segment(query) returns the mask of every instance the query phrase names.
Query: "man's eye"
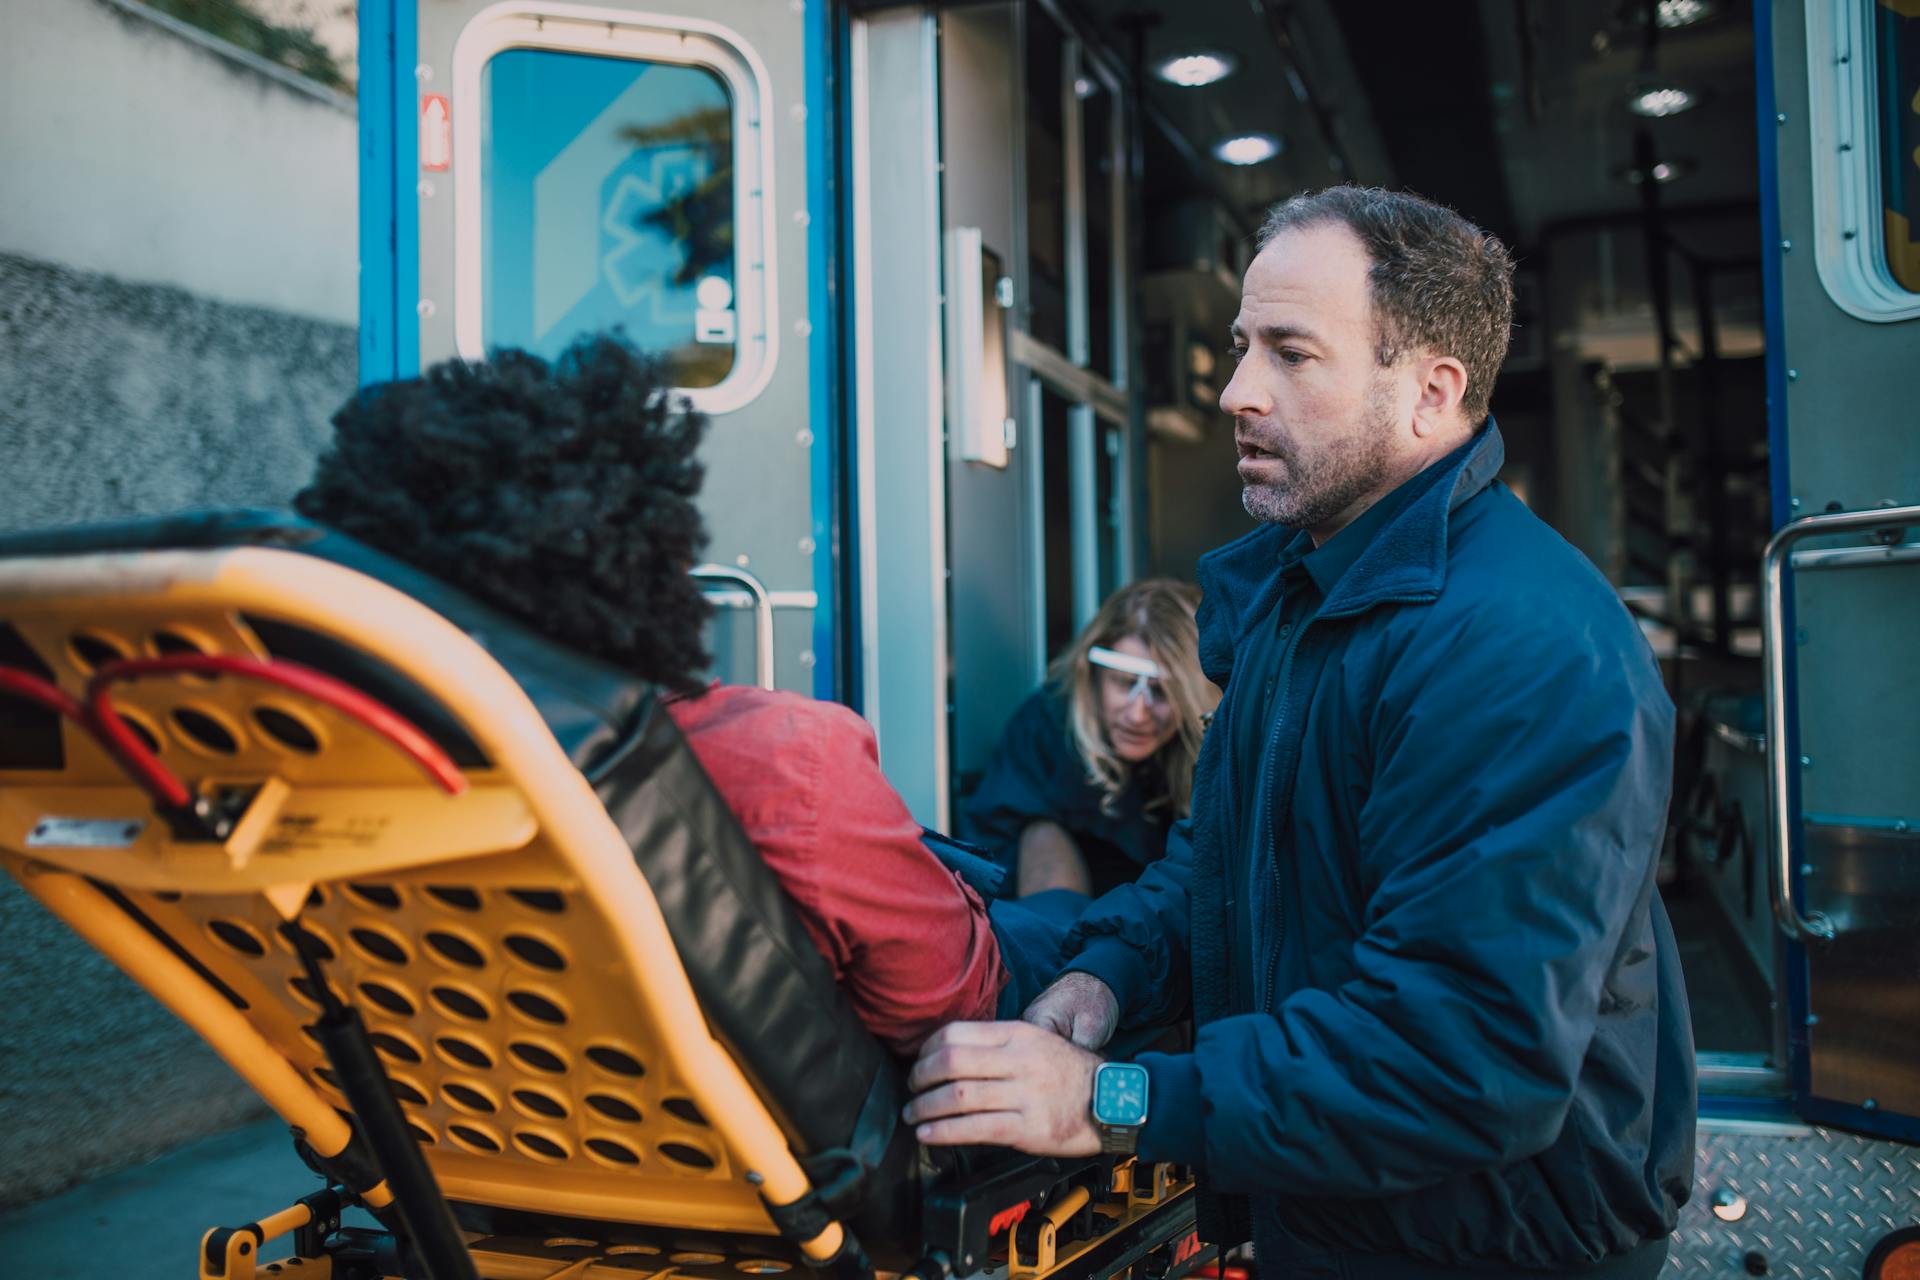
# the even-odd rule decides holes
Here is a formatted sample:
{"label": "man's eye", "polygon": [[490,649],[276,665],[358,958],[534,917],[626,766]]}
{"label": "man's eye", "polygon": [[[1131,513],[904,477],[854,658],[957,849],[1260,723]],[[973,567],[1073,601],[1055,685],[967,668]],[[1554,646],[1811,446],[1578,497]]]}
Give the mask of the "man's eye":
{"label": "man's eye", "polygon": [[1305,353],[1290,349],[1283,349],[1280,353],[1280,359],[1289,366],[1298,366],[1305,363],[1309,358]]}
{"label": "man's eye", "polygon": [[1228,352],[1229,356],[1236,364],[1243,360],[1247,354],[1248,350],[1247,346],[1243,344],[1234,344],[1229,347]]}

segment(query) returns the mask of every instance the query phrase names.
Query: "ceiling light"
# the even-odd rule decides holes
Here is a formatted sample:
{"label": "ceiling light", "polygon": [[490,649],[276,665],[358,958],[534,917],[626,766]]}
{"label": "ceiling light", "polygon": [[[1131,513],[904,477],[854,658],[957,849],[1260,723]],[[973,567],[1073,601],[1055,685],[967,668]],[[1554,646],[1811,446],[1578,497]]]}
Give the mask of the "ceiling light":
{"label": "ceiling light", "polygon": [[[1693,162],[1683,159],[1656,161],[1649,170],[1655,184],[1666,185],[1688,176],[1694,169]],[[1628,166],[1615,171],[1615,176],[1631,185],[1638,186],[1644,182],[1646,176],[1638,167]]]}
{"label": "ceiling light", "polygon": [[1215,145],[1213,152],[1217,158],[1227,163],[1239,166],[1249,166],[1265,162],[1280,154],[1282,147],[1280,140],[1272,135],[1263,133],[1254,133],[1234,137],[1224,140]]}
{"label": "ceiling light", "polygon": [[1164,80],[1177,86],[1191,88],[1207,86],[1224,78],[1236,70],[1236,60],[1229,55],[1211,52],[1196,52],[1167,58],[1157,66],[1157,74]]}
{"label": "ceiling light", "polygon": [[1659,27],[1665,29],[1682,28],[1702,21],[1714,15],[1716,5],[1710,0],[1658,0],[1656,7],[1656,21]]}
{"label": "ceiling light", "polygon": [[1674,83],[1651,83],[1636,86],[1631,90],[1627,101],[1628,109],[1637,115],[1649,118],[1663,118],[1677,115],[1699,105],[1699,96],[1690,90]]}

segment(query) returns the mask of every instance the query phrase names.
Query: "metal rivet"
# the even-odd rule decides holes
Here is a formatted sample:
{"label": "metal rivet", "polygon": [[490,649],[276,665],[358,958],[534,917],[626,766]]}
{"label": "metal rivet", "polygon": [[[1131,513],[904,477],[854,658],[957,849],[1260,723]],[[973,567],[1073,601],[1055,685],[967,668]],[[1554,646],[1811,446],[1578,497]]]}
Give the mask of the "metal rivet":
{"label": "metal rivet", "polygon": [[816,656],[812,650],[803,650],[799,655],[799,662],[803,667],[811,669],[816,664]]}
{"label": "metal rivet", "polygon": [[1798,497],[1790,499],[1790,507],[1796,510],[1802,507],[1802,500]]}
{"label": "metal rivet", "polygon": [[1788,118],[1786,113],[1782,112],[1776,115],[1777,124],[1784,126],[1787,122]]}
{"label": "metal rivet", "polygon": [[1809,1013],[1805,1019],[1805,1025],[1810,1027],[1818,1025],[1820,1020],[1818,1015]]}
{"label": "metal rivet", "polygon": [[425,198],[431,198],[435,193],[435,187],[432,181],[427,179],[422,179],[417,186],[417,190],[420,197]]}
{"label": "metal rivet", "polygon": [[816,548],[816,542],[811,536],[801,537],[797,545],[800,552],[804,555],[812,555]]}
{"label": "metal rivet", "polygon": [[1780,247],[1783,252],[1791,252],[1793,245],[1791,239],[1783,239],[1780,243]]}
{"label": "metal rivet", "polygon": [[1802,755],[1800,758],[1800,764],[1802,768],[1811,768],[1813,764],[1812,758],[1808,755]]}
{"label": "metal rivet", "polygon": [[795,103],[790,108],[790,116],[797,123],[804,123],[807,117],[807,107],[802,103]]}
{"label": "metal rivet", "polygon": [[1789,381],[1797,381],[1799,377],[1798,369],[1790,368],[1786,371],[1786,375]]}
{"label": "metal rivet", "polygon": [[748,567],[750,563],[750,556],[744,552],[736,556],[736,564],[740,567]]}
{"label": "metal rivet", "polygon": [[417,81],[423,84],[431,81],[434,72],[429,64],[421,63],[414,68],[414,75]]}
{"label": "metal rivet", "polygon": [[811,323],[803,319],[795,322],[794,331],[798,337],[807,337],[812,333]]}
{"label": "metal rivet", "polygon": [[1802,863],[1799,868],[1799,873],[1803,876],[1809,876],[1813,874],[1814,870],[1813,864],[1809,863]]}
{"label": "metal rivet", "polygon": [[1905,833],[1911,830],[1911,824],[1906,820],[1896,820],[1892,828],[1897,832]]}
{"label": "metal rivet", "polygon": [[810,429],[803,428],[796,433],[796,443],[803,448],[810,447],[814,440],[814,436]]}
{"label": "metal rivet", "polygon": [[795,224],[803,227],[810,225],[810,215],[807,210],[801,209],[794,212],[791,218]]}
{"label": "metal rivet", "polygon": [[1870,1097],[1865,1099],[1862,1104],[1863,1109],[1867,1111],[1876,1111],[1878,1105],[1876,1099]]}
{"label": "metal rivet", "polygon": [[423,298],[416,305],[417,314],[423,319],[430,318],[436,313],[436,307],[432,300]]}

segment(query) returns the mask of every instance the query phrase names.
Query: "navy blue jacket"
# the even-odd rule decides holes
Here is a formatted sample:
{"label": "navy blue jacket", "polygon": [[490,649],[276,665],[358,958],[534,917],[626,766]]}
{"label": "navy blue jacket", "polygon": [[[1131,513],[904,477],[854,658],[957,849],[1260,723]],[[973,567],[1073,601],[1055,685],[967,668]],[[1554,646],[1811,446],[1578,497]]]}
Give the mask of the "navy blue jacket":
{"label": "navy blue jacket", "polygon": [[1433,483],[1386,524],[1275,663],[1283,672],[1263,760],[1273,762],[1263,901],[1279,904],[1264,954],[1231,933],[1234,897],[1251,885],[1253,851],[1238,847],[1239,776],[1264,777],[1257,762],[1229,762],[1235,681],[1264,681],[1265,672],[1237,672],[1234,654],[1250,628],[1270,617],[1280,588],[1276,559],[1294,531],[1264,526],[1201,560],[1200,658],[1226,696],[1197,762],[1192,819],[1174,827],[1166,858],[1089,908],[1066,952],[1114,988],[1128,1023],[1177,1017],[1191,992],[1195,1052],[1142,1055],[1152,1083],[1142,1157],[1195,1164],[1210,1192],[1202,1227],[1222,1244],[1252,1236],[1263,1264],[1320,1254],[1387,1255],[1439,1264],[1574,1270],[1666,1235],[1690,1189],[1695,1104],[1693,1047],[1677,951],[1653,882],[1670,786],[1673,713],[1648,647],[1605,579],[1494,479],[1505,453],[1491,421]]}

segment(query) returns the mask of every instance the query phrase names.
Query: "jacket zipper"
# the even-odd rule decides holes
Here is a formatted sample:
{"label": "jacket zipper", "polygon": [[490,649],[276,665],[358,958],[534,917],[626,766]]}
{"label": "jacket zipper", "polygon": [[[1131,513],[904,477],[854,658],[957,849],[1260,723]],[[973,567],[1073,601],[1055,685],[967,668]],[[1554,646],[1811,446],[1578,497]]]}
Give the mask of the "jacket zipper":
{"label": "jacket zipper", "polygon": [[1266,982],[1263,994],[1262,1011],[1272,1015],[1279,956],[1286,937],[1286,912],[1280,889],[1280,874],[1275,836],[1275,807],[1272,794],[1276,763],[1274,753],[1279,740],[1290,698],[1292,664],[1301,638],[1313,620],[1311,616],[1294,627],[1291,635],[1286,638],[1276,690],[1281,699],[1265,753],[1266,764],[1262,779],[1262,792],[1268,797],[1265,842],[1267,872],[1270,878],[1270,900],[1275,908],[1274,928],[1269,947]]}

